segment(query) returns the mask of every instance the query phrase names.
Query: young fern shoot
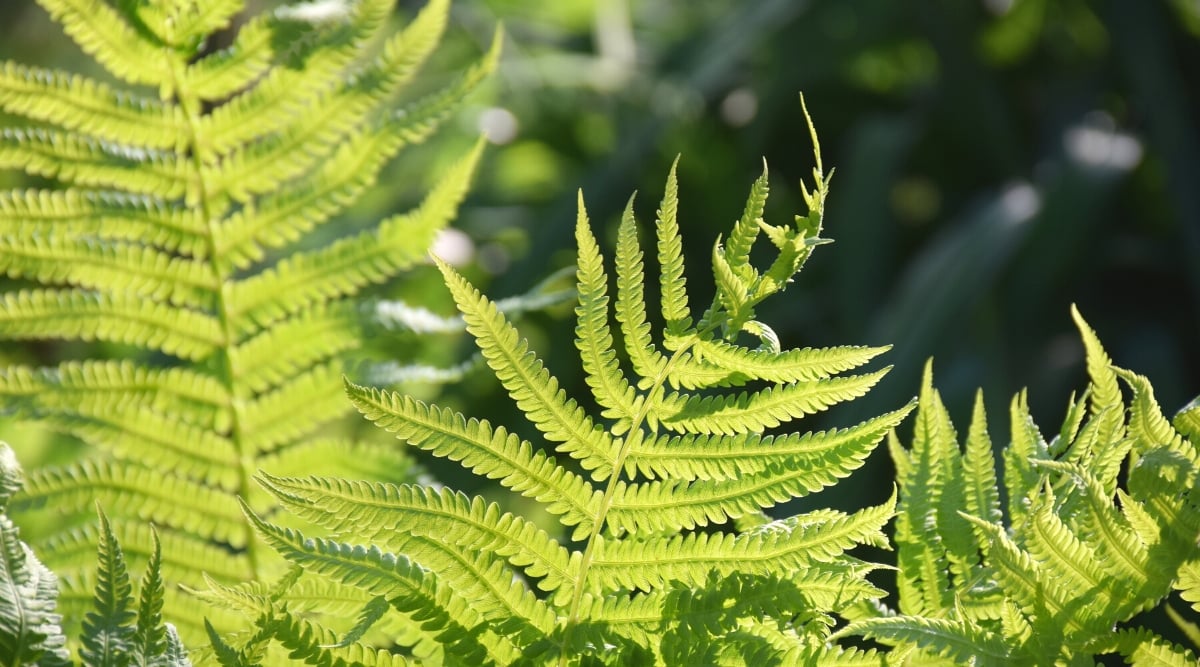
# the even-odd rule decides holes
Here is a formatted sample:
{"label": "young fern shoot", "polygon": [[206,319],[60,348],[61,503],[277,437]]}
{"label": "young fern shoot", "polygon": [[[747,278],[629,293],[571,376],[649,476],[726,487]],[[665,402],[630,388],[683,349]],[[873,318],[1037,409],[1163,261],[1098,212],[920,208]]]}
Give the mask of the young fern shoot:
{"label": "young fern shoot", "polygon": [[[862,395],[888,370],[842,374],[869,362],[887,348],[853,346],[780,350],[769,328],[755,318],[755,306],[784,289],[817,244],[828,183],[818,157],[814,188],[804,193],[810,209],[792,225],[775,226],[762,220],[768,190],[766,173],[754,183],[743,214],[724,243],[717,241],[712,262],[718,296],[694,323],[685,287],[674,167],[655,222],[665,331],[660,345],[651,334],[644,289],[645,274],[632,205],[622,215],[616,252],[616,298],[611,302],[604,262],[581,199],[575,234],[578,245],[576,346],[600,414],[594,417],[570,397],[497,307],[444,262],[438,266],[486,362],[546,443],[541,447],[500,426],[406,396],[348,383],[348,394],[364,415],[402,440],[539,502],[561,523],[567,539],[548,534],[530,520],[449,488],[259,474],[259,483],[293,513],[319,526],[327,538],[316,539],[245,510],[269,544],[302,569],[356,586],[378,599],[363,620],[404,624],[417,657],[466,665],[703,664],[751,656],[792,664],[821,655],[822,664],[854,664],[880,656],[827,643],[837,612],[883,595],[865,576],[876,567],[847,554],[856,545],[888,546],[881,529],[893,514],[893,500],[852,514],[823,510],[772,520],[762,511],[786,500],[814,493],[849,475],[911,410],[912,404],[849,428],[768,435],[764,432]],[[777,254],[765,271],[750,264],[750,248],[763,235]],[[255,642],[302,640],[293,632],[262,620]],[[632,374],[628,374],[614,350],[613,314]],[[261,618],[288,618],[287,611],[274,604]],[[747,331],[764,344],[748,347],[738,340]]]}

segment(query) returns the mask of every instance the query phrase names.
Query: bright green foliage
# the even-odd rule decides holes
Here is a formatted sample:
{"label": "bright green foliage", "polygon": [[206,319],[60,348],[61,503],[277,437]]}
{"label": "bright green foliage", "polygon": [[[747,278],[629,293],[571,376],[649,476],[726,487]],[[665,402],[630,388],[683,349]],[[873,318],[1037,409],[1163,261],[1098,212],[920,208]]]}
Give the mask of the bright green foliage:
{"label": "bright green foliage", "polygon": [[[62,468],[34,471],[12,508],[25,513],[24,525],[43,527],[38,550],[64,581],[63,611],[76,624],[83,613],[94,545],[109,543],[109,527],[139,564],[157,553],[158,542],[144,521],[153,520],[161,536],[164,616],[176,620],[184,637],[205,637],[202,608],[179,583],[203,588],[202,571],[227,584],[273,577],[283,565],[258,543],[236,500],[240,496],[261,512],[274,503],[250,483],[255,470],[324,470],[334,474],[374,468],[382,478],[406,479],[407,462],[389,446],[312,437],[329,423],[353,411],[340,388],[344,357],[360,346],[366,314],[354,296],[423,260],[435,234],[456,214],[482,150],[479,144],[452,166],[419,207],[366,228],[338,230],[327,224],[374,184],[382,168],[402,147],[426,139],[496,64],[499,43],[450,85],[401,106],[400,96],[442,37],[449,0],[431,0],[403,30],[390,29],[395,0],[297,4],[235,22],[245,3],[239,0],[126,2],[40,0],[44,8],[86,52],[127,88],[76,75],[8,62],[0,65],[0,110],[20,126],[0,130],[0,167],[47,179],[40,189],[0,192],[0,271],[35,285],[0,295],[0,339],[119,342],[120,360],[105,360],[94,346],[72,346],[81,356],[51,367],[10,366],[0,371],[3,410],[87,442],[88,459]],[[130,609],[112,608],[90,619],[93,641],[136,645],[142,653],[163,641],[140,626],[132,639],[117,632]],[[102,571],[111,601],[123,599],[117,563],[106,560]],[[236,24],[229,46],[207,50],[209,34]],[[97,500],[112,514],[111,526],[98,531],[91,526]],[[223,630],[233,627],[230,613],[212,609],[213,625]]]}
{"label": "bright green foliage", "polygon": [[[717,244],[714,263],[719,295],[694,326],[683,289],[674,169],[656,222],[666,331],[662,348],[652,338],[644,292],[644,272],[632,207],[622,216],[616,253],[616,300],[610,304],[607,273],[581,201],[576,232],[578,242],[576,343],[600,416],[569,396],[496,306],[444,263],[445,280],[488,365],[559,458],[505,428],[400,394],[349,384],[349,395],[365,416],[412,445],[453,461],[542,505],[570,536],[566,541],[496,504],[446,488],[261,474],[258,481],[289,510],[332,534],[329,539],[311,538],[247,511],[266,540],[296,566],[357,587],[373,598],[360,614],[363,626],[378,623],[404,628],[412,656],[436,664],[793,664],[820,655],[819,664],[878,664],[882,656],[828,645],[836,612],[883,594],[864,576],[877,567],[846,554],[855,545],[888,546],[881,529],[893,514],[893,502],[849,514],[825,509],[771,521],[762,510],[825,488],[854,471],[912,405],[843,430],[765,435],[769,429],[862,395],[887,371],[838,375],[872,360],[883,348],[850,347],[778,351],[753,307],[784,288],[817,243],[828,180],[818,162],[808,213],[791,226],[775,227],[760,219],[768,182],[760,178],[726,247]],[[315,644],[322,633],[277,628],[287,609],[260,599],[257,637],[229,655],[250,655],[263,636]],[[778,258],[762,273],[748,262],[749,248],[761,231],[775,248]],[[633,375],[626,374],[614,349],[612,311]],[[757,348],[739,343],[741,332],[750,333]]]}
{"label": "bright green foliage", "polygon": [[[860,620],[844,630],[965,664],[1091,664],[1094,656],[1117,653],[1135,665],[1195,665],[1196,654],[1130,622],[1135,615],[1159,605],[1174,588],[1188,601],[1196,600],[1195,572],[1200,559],[1200,453],[1197,449],[1196,406],[1189,406],[1171,422],[1163,416],[1146,378],[1113,367],[1092,329],[1074,312],[1086,349],[1090,385],[1081,399],[1072,401],[1061,430],[1048,442],[1031,420],[1023,395],[1014,399],[1011,410],[1012,443],[1004,452],[1007,526],[1003,521],[982,400],[978,401],[963,451],[927,369],[911,449],[890,443],[901,491],[896,530],[899,559],[899,614]],[[1133,393],[1127,404],[1122,397],[1120,382]],[[1185,627],[1190,622],[1172,611]]]}
{"label": "bright green foliage", "polygon": [[[173,625],[164,623],[160,613],[164,594],[159,545],[156,539],[140,588],[140,595],[135,600],[121,547],[105,515],[99,512],[101,531],[98,549],[96,583],[92,606],[83,623],[80,654],[84,665],[122,667],[132,665],[168,667],[189,667],[191,663]],[[57,578],[37,560],[28,546],[19,540],[19,532],[6,515],[8,501],[23,485],[22,472],[9,445],[0,442],[0,538],[3,555],[0,580],[0,665],[46,667],[71,664],[55,607],[59,592]]]}
{"label": "bright green foliage", "polygon": [[65,638],[60,627],[61,617],[57,612],[58,578],[36,558],[33,552],[20,538],[20,531],[7,516],[7,508],[12,496],[23,487],[23,473],[12,450],[7,443],[0,443],[0,664],[9,667],[28,665],[49,666],[69,664]]}

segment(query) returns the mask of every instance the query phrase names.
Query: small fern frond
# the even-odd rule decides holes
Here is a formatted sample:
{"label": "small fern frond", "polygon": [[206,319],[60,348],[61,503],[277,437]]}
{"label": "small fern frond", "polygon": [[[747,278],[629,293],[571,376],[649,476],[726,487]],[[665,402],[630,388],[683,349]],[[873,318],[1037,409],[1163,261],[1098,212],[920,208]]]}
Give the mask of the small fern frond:
{"label": "small fern frond", "polygon": [[1111,440],[1118,438],[1121,416],[1109,409],[1123,407],[1123,401],[1111,360],[1105,352],[1097,335],[1087,324],[1077,308],[1072,304],[1071,315],[1080,333],[1085,348],[1087,369],[1090,380],[1090,392],[1089,413],[1102,423],[1102,439]]}
{"label": "small fern frond", "polygon": [[624,342],[624,349],[635,374],[640,378],[639,387],[645,389],[651,379],[660,375],[668,366],[667,359],[654,347],[651,335],[651,327],[647,319],[647,307],[645,302],[643,254],[638,243],[636,222],[633,209],[633,198],[631,197],[621,218],[616,251],[617,287],[618,291],[615,312]]}
{"label": "small fern frond", "polygon": [[662,201],[657,213],[656,234],[660,273],[661,311],[666,327],[663,346],[674,352],[678,343],[676,339],[684,335],[693,324],[688,303],[681,239],[678,222],[678,190],[676,173],[679,160],[677,156],[668,174]]}
{"label": "small fern frond", "polygon": [[889,643],[912,644],[931,654],[948,658],[959,664],[988,665],[999,667],[1013,664],[1014,657],[1003,639],[996,636],[968,620],[957,620],[911,616],[894,616],[883,618],[874,618],[857,621],[839,631],[834,636],[861,635],[881,640]]}
{"label": "small fern frond", "polygon": [[100,511],[99,559],[94,602],[95,610],[87,614],[83,622],[83,645],[80,656],[89,664],[106,667],[111,667],[121,664],[121,658],[127,658],[134,650],[136,612],[129,606],[133,599],[132,587],[122,553],[105,515]]}

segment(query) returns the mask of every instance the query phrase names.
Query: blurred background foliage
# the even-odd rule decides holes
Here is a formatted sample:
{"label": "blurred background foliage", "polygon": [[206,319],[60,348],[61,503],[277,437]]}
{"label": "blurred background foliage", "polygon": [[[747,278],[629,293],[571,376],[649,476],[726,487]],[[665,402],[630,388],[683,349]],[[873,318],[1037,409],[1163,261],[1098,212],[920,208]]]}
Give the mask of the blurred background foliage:
{"label": "blurred background foliage", "polygon": [[[798,182],[811,174],[812,152],[797,96],[803,90],[821,136],[825,163],[836,167],[824,234],[837,242],[818,251],[795,285],[760,314],[788,347],[891,343],[893,371],[866,400],[800,425],[812,429],[843,425],[898,406],[916,394],[922,362],[935,356],[937,384],[963,431],[976,386],[985,390],[996,443],[1007,442],[1007,405],[1013,393],[1027,387],[1033,414],[1048,435],[1056,432],[1070,393],[1084,386],[1083,352],[1067,310],[1076,302],[1119,364],[1150,377],[1168,414],[1200,392],[1200,3],[1194,0],[948,0],[902,3],[886,0],[554,0],[458,0],[452,28],[425,79],[435,87],[481,52],[498,21],[506,28],[506,48],[500,73],[438,139],[402,154],[337,234],[411,204],[482,129],[494,140],[470,201],[440,249],[494,298],[524,292],[572,261],[576,190],[582,188],[600,238],[612,241],[619,212],[634,189],[642,227],[649,231],[670,162],[680,154],[680,216],[697,308],[712,295],[707,271],[712,242],[738,217],[750,184],[767,160],[773,189],[767,215],[779,222],[802,210]],[[102,76],[31,0],[0,3],[0,57]],[[574,348],[570,305],[525,317],[522,329],[574,397],[589,401]],[[488,372],[477,370],[451,386],[405,384],[407,390],[531,434]],[[473,351],[465,337],[405,336],[381,330],[375,357],[453,366]],[[890,494],[890,466],[880,450],[865,470],[811,502],[858,508]],[[449,315],[450,301],[430,268],[386,292]],[[2,358],[54,360],[56,351],[5,349]],[[476,483],[449,467],[434,472],[451,485],[469,488]],[[4,173],[0,188],[23,186],[20,174]],[[423,3],[401,0],[398,22]],[[277,4],[251,1],[252,13]]]}

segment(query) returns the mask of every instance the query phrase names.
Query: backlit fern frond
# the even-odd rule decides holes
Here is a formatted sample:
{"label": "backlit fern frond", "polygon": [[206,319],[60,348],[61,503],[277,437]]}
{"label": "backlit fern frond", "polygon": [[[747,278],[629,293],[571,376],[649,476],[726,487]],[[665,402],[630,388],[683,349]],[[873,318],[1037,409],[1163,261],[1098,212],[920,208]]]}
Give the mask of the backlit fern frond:
{"label": "backlit fern frond", "polygon": [[[314,539],[245,508],[267,540],[295,564],[382,597],[390,608],[378,618],[423,619],[419,634],[440,646],[436,659],[470,659],[472,664],[721,664],[785,664],[822,655],[832,664],[868,664],[881,656],[829,647],[828,638],[840,610],[876,600],[883,593],[865,578],[876,567],[847,553],[858,545],[888,546],[881,527],[893,516],[893,502],[849,514],[824,509],[771,521],[762,510],[819,491],[851,473],[913,405],[848,428],[795,434],[762,432],[861,395],[887,370],[842,376],[883,351],[866,347],[780,351],[746,347],[739,334],[748,333],[756,346],[770,329],[754,319],[754,306],[783,289],[816,243],[828,179],[817,167],[809,213],[794,226],[774,227],[761,220],[767,176],[757,181],[723,255],[731,268],[718,296],[698,324],[690,320],[677,232],[674,169],[660,211],[658,253],[663,265],[664,339],[654,341],[643,291],[645,275],[632,207],[621,218],[616,255],[616,303],[608,300],[609,277],[581,201],[577,225],[577,349],[600,414],[595,416],[568,394],[497,306],[446,264],[438,266],[486,362],[553,453],[506,428],[396,393],[348,383],[350,397],[365,416],[410,444],[460,464],[543,506],[569,535],[567,540],[485,500],[446,488],[261,474],[258,481],[280,503],[330,537]],[[747,253],[761,230],[779,253],[765,273],[750,265]],[[612,350],[619,337],[624,355]]]}
{"label": "backlit fern frond", "polygon": [[[263,512],[274,502],[250,483],[260,467],[287,474],[314,469],[360,475],[378,461],[374,476],[407,480],[408,464],[388,446],[312,437],[353,409],[341,390],[344,362],[361,344],[368,314],[355,297],[418,263],[463,200],[482,150],[481,142],[454,163],[418,207],[364,228],[339,229],[330,223],[375,184],[383,168],[403,147],[427,138],[497,64],[499,42],[447,86],[415,97],[405,91],[438,44],[448,20],[449,0],[431,0],[401,30],[392,30],[395,0],[330,1],[288,5],[248,18],[242,0],[137,2],[39,0],[44,9],[117,83],[11,62],[0,64],[0,109],[15,125],[0,130],[0,166],[47,180],[35,189],[0,192],[0,272],[18,282],[0,297],[0,340],[93,341],[119,345],[120,361],[104,360],[98,347],[71,345],[68,359],[49,366],[13,365],[0,370],[0,404],[5,412],[74,437],[89,445],[84,461],[31,472],[25,491],[12,503],[64,583],[62,609],[77,624],[91,565],[84,553],[107,533],[90,527],[97,499],[114,518],[108,526],[141,565],[160,543],[167,615],[192,639],[204,636],[202,609],[176,583],[202,586],[201,569],[223,584],[272,578],[283,565],[257,538],[235,499],[240,496]],[[229,45],[211,47],[212,32],[229,29]],[[218,610],[212,620],[219,631],[231,630]],[[152,519],[162,538],[152,540],[144,521]]]}
{"label": "backlit fern frond", "polygon": [[[1033,423],[1022,395],[1012,402],[1012,442],[1004,454],[1008,522],[1002,521],[982,401],[977,402],[964,453],[927,369],[911,450],[892,445],[901,484],[896,537],[899,554],[900,614],[858,620],[841,633],[866,635],[883,642],[975,664],[1066,664],[1118,653],[1133,664],[1192,665],[1196,654],[1134,624],[1134,616],[1160,605],[1173,588],[1194,597],[1193,567],[1200,555],[1200,463],[1187,409],[1172,423],[1162,415],[1146,378],[1112,366],[1096,335],[1073,310],[1087,353],[1089,385],[1082,399],[1072,401],[1060,433],[1048,442]],[[1121,397],[1120,381],[1133,392],[1130,402]]]}

